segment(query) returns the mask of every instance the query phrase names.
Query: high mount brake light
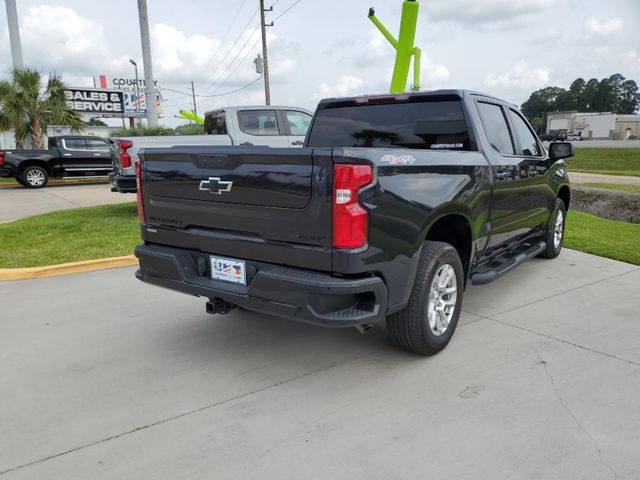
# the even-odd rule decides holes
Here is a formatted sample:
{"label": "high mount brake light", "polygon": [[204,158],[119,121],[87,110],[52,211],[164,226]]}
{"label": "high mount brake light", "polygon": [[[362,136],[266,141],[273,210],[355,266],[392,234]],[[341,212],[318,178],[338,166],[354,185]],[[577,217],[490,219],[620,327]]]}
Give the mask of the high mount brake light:
{"label": "high mount brake light", "polygon": [[362,247],[367,243],[368,223],[368,213],[358,202],[358,193],[364,187],[370,184],[373,178],[371,165],[351,164],[336,164],[334,168],[333,197],[333,207],[332,244],[334,248],[349,249],[354,249]]}

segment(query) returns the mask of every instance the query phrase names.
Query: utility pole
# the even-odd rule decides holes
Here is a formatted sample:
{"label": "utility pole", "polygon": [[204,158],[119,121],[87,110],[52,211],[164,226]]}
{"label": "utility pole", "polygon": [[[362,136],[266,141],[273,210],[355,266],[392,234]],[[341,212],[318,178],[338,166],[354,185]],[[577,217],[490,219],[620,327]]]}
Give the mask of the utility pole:
{"label": "utility pole", "polygon": [[23,61],[20,37],[16,1],[14,0],[5,0],[6,6],[8,26],[13,66],[16,69],[22,69],[24,65]]}
{"label": "utility pole", "polygon": [[149,30],[147,7],[147,0],[138,0],[138,7],[140,30],[142,51],[145,83],[145,94],[147,113],[147,119],[148,127],[158,127],[158,112],[156,102],[156,94],[153,76]]}
{"label": "utility pole", "polygon": [[[270,96],[269,75],[267,53],[266,31],[265,16],[265,12],[272,11],[273,7],[271,7],[267,10],[265,10],[264,5],[264,0],[260,0],[261,23],[262,45],[264,76],[265,102],[266,106],[271,104]],[[267,26],[273,26],[273,22],[271,24]]]}
{"label": "utility pole", "polygon": [[197,116],[197,109],[195,91],[194,87],[194,83],[195,82],[191,81],[191,85],[193,104],[194,109],[193,111],[196,116]]}

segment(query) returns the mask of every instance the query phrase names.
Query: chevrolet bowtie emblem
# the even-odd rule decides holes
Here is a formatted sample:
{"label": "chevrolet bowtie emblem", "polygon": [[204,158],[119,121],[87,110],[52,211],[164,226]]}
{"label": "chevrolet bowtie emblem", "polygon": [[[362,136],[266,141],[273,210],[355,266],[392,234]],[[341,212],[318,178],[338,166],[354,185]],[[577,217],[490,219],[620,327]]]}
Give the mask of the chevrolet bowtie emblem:
{"label": "chevrolet bowtie emblem", "polygon": [[223,181],[218,177],[209,177],[209,180],[202,180],[199,186],[199,190],[207,191],[213,194],[220,194],[231,191],[233,183],[232,181]]}

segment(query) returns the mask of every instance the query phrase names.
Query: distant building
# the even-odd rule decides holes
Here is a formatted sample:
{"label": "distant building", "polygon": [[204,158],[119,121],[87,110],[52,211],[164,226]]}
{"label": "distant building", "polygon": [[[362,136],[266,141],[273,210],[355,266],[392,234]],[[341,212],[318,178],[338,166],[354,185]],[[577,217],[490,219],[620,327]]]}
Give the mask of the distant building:
{"label": "distant building", "polygon": [[634,114],[618,114],[607,112],[598,113],[598,112],[583,113],[574,111],[567,111],[565,112],[551,112],[547,114],[547,132],[556,131],[561,131],[568,133],[580,134],[584,139],[623,139],[640,138],[640,115]]}

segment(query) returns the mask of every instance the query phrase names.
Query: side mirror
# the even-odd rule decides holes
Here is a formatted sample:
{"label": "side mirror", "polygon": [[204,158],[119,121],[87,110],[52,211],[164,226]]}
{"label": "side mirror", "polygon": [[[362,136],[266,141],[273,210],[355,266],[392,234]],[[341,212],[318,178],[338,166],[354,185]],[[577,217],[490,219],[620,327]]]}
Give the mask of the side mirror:
{"label": "side mirror", "polygon": [[552,160],[557,160],[574,156],[574,146],[572,142],[552,142],[549,147],[549,158]]}

